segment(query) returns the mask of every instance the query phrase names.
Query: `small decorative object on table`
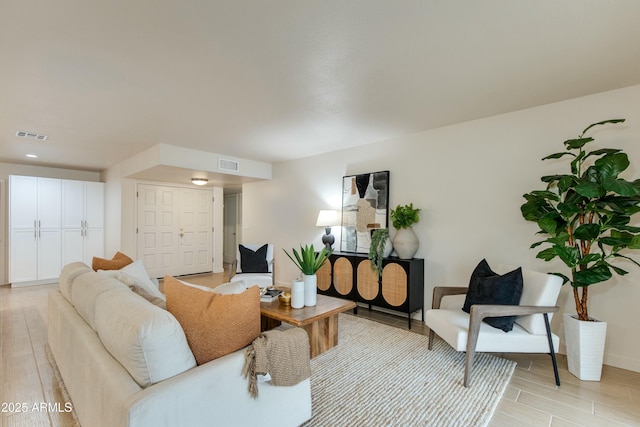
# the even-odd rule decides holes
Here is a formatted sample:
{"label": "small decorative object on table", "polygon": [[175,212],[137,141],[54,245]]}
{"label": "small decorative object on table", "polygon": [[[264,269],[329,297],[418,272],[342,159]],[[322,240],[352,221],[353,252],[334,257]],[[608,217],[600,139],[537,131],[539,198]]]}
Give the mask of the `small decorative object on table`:
{"label": "small decorative object on table", "polygon": [[293,280],[291,288],[291,302],[290,300],[291,307],[295,309],[304,307],[304,282],[300,280]]}
{"label": "small decorative object on table", "polygon": [[261,295],[260,300],[262,302],[271,302],[277,298],[282,292],[283,291],[272,288],[266,288],[261,291]]}
{"label": "small decorative object on table", "polygon": [[291,293],[287,292],[284,292],[277,296],[280,303],[280,305],[286,306],[290,306],[291,304]]}

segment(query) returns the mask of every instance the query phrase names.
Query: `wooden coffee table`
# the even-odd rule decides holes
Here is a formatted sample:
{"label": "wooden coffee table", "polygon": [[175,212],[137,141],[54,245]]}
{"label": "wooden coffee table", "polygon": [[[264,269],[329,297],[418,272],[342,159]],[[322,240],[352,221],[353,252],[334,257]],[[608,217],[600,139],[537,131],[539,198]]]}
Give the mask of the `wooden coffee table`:
{"label": "wooden coffee table", "polygon": [[284,322],[304,329],[308,334],[310,346],[310,357],[313,358],[338,344],[338,314],[356,307],[355,302],[317,294],[317,302],[316,306],[305,307],[297,309],[282,305],[277,299],[269,303],[261,302],[260,306],[262,329],[263,331],[275,328]]}

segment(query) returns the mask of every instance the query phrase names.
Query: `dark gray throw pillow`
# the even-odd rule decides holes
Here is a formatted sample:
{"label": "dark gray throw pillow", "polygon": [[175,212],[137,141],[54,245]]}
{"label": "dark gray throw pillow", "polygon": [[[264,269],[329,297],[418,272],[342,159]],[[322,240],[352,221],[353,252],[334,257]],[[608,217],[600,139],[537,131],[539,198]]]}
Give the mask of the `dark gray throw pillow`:
{"label": "dark gray throw pillow", "polygon": [[264,273],[268,272],[268,265],[266,260],[268,244],[266,244],[254,251],[242,245],[239,245],[240,257],[240,265],[243,273]]}
{"label": "dark gray throw pillow", "polygon": [[[478,265],[472,273],[467,294],[463,308],[463,311],[470,313],[471,306],[475,304],[508,305],[519,305],[523,287],[523,281],[521,267],[503,275],[499,275],[492,271],[484,258]],[[507,332],[512,331],[516,316],[486,317],[484,321],[491,326]]]}

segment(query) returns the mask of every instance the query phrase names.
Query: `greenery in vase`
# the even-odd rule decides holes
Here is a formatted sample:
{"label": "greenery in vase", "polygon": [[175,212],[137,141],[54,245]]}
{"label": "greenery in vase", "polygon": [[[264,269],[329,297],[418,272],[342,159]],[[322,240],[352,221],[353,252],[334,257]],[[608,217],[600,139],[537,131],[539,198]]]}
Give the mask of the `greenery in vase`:
{"label": "greenery in vase", "polygon": [[640,264],[621,252],[630,249],[640,249],[640,227],[630,225],[631,217],[640,211],[640,180],[627,181],[618,176],[630,166],[628,156],[619,149],[605,148],[587,152],[584,148],[595,139],[584,135],[595,126],[625,122],[623,118],[590,124],[577,138],[564,141],[565,151],[549,155],[541,160],[569,158],[570,173],[544,176],[540,179],[547,184],[545,190],[533,191],[524,195],[526,202],[521,207],[522,216],[527,220],[536,222],[540,229],[538,234],[549,236],[544,240],[535,243],[530,247],[547,246],[537,254],[537,258],[550,261],[558,257],[570,270],[570,275],[552,273],[563,278],[564,283],[571,283],[577,313],[580,320],[590,320],[587,307],[589,286],[609,280],[613,273],[624,275],[626,271],[610,263],[614,259],[625,259],[640,266]]}
{"label": "greenery in vase", "polygon": [[316,253],[313,244],[311,245],[305,245],[304,247],[300,246],[300,253],[294,248],[292,249],[294,257],[291,256],[287,251],[283,249],[286,254],[304,275],[314,275],[324,264],[333,251],[327,251],[326,247],[323,247],[322,250]]}
{"label": "greenery in vase", "polygon": [[378,276],[380,276],[382,272],[382,265],[385,247],[386,243],[389,238],[389,230],[385,228],[386,229],[377,229],[372,232],[371,241],[368,258],[371,262],[371,268],[377,272]]}
{"label": "greenery in vase", "polygon": [[419,221],[419,213],[421,209],[417,208],[414,208],[412,203],[404,206],[398,205],[396,209],[392,209],[390,213],[390,217],[393,225],[396,229],[409,228],[413,224]]}

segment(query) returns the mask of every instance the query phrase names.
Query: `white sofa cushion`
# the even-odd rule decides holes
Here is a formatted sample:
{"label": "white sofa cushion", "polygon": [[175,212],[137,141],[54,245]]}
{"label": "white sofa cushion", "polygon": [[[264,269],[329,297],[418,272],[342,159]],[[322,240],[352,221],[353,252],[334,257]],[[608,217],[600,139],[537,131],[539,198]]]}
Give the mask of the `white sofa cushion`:
{"label": "white sofa cushion", "polygon": [[75,262],[67,265],[62,269],[59,280],[59,285],[60,291],[67,300],[71,302],[71,290],[73,282],[79,275],[94,271],[90,267],[85,264],[81,262]]}
{"label": "white sofa cushion", "polygon": [[141,387],[146,387],[183,372],[196,366],[196,361],[188,345],[184,332],[177,320],[169,312],[151,304],[125,287],[100,294],[97,299],[95,309],[95,329],[107,350],[122,364]]}
{"label": "white sofa cushion", "polygon": [[111,277],[92,272],[88,274],[82,274],[76,277],[71,286],[71,302],[80,315],[89,325],[92,329],[96,330],[95,317],[95,313],[96,301],[99,295],[114,289],[124,289],[131,293],[127,286]]}
{"label": "white sofa cushion", "polygon": [[[549,348],[546,331],[539,335],[532,335],[517,324],[514,325],[513,330],[507,333],[482,322],[476,348],[477,352],[494,352],[533,353],[548,352]],[[469,322],[470,315],[460,309],[426,310],[425,321],[434,332],[458,351],[466,351]],[[558,335],[552,334],[554,348],[557,352],[559,341]]]}

